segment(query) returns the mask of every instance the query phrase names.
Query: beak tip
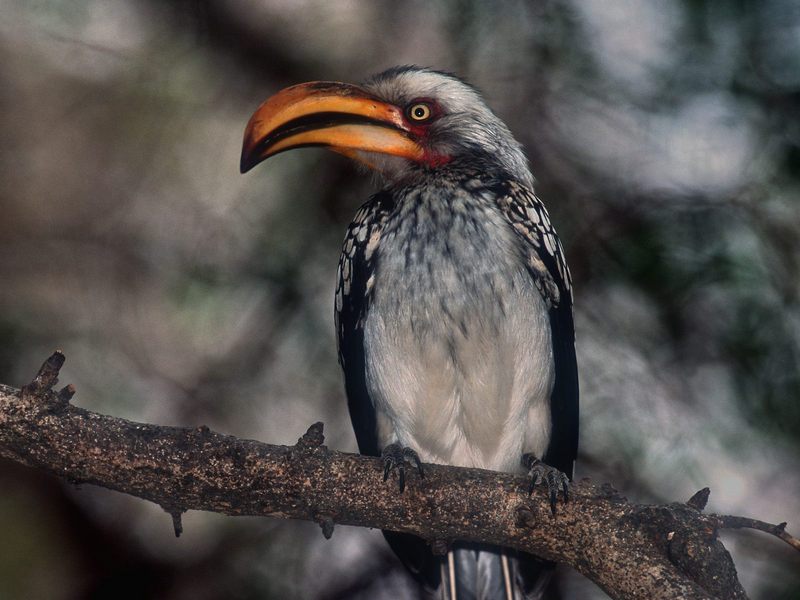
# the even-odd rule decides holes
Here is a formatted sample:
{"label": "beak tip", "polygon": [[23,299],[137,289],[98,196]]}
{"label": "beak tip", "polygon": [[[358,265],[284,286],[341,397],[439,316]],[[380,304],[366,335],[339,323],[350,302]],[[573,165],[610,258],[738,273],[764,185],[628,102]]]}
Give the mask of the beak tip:
{"label": "beak tip", "polygon": [[243,174],[251,170],[257,163],[257,161],[254,161],[251,156],[247,152],[243,152],[240,159],[240,173]]}

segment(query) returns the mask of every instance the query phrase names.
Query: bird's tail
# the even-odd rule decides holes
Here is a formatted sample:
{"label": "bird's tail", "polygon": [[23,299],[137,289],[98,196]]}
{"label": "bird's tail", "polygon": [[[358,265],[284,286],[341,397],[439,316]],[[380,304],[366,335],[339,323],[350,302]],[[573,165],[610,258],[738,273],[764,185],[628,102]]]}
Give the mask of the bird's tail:
{"label": "bird's tail", "polygon": [[441,584],[440,591],[442,600],[540,600],[552,574],[552,564],[502,548],[482,545],[470,545],[450,550],[442,564]]}

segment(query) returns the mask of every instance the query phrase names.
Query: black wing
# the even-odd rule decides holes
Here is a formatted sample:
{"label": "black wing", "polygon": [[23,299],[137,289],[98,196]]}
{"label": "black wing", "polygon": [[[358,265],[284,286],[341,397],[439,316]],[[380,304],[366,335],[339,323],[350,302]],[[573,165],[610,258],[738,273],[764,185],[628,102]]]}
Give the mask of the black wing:
{"label": "black wing", "polygon": [[375,410],[366,387],[363,324],[371,296],[375,257],[383,228],[394,207],[394,200],[388,192],[379,192],[363,205],[348,228],[339,262],[335,303],[335,316],[338,345],[339,360],[344,372],[346,393],[350,415],[360,452],[366,455],[379,456]]}
{"label": "black wing", "polygon": [[[366,387],[363,325],[370,301],[377,249],[384,226],[395,205],[393,198],[388,192],[380,192],[361,207],[347,231],[339,264],[335,305],[335,315],[338,340],[339,360],[344,372],[346,392],[351,419],[361,454],[379,456],[382,450],[378,447],[375,409]],[[384,535],[392,549],[417,580],[431,589],[436,589],[440,584],[440,557],[433,555],[427,542],[413,535],[384,531]]]}
{"label": "black wing", "polygon": [[499,205],[515,230],[525,242],[528,252],[528,267],[537,286],[548,304],[554,357],[555,379],[551,400],[552,431],[550,445],[542,460],[546,463],[571,476],[577,454],[579,425],[579,397],[572,304],[571,278],[560,241],[551,224],[545,207],[531,190],[513,181],[504,181],[494,187]]}

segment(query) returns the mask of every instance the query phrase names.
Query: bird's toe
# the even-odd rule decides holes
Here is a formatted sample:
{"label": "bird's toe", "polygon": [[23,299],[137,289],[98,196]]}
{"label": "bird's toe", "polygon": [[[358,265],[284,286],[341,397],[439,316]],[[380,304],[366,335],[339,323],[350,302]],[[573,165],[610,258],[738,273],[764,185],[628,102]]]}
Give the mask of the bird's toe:
{"label": "bird's toe", "polygon": [[396,470],[398,474],[399,491],[402,493],[405,489],[406,473],[406,464],[414,466],[419,474],[420,478],[424,478],[424,471],[419,456],[412,448],[404,447],[398,443],[392,443],[385,447],[382,452],[382,457],[384,468],[384,482],[388,479],[390,472]]}
{"label": "bird's toe", "polygon": [[559,470],[544,463],[533,454],[527,453],[522,456],[522,464],[528,470],[529,484],[528,493],[531,494],[537,485],[543,484],[546,487],[550,504],[552,515],[556,514],[557,499],[559,488],[562,492],[564,504],[569,501],[569,488],[570,482],[568,476]]}

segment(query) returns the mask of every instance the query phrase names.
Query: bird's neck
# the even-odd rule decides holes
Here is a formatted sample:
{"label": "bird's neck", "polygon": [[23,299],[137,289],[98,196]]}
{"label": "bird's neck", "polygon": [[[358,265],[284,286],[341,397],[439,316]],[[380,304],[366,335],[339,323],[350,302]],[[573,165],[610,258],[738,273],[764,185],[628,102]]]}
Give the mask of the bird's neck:
{"label": "bird's neck", "polygon": [[438,187],[446,191],[463,182],[478,182],[482,185],[490,186],[494,182],[515,181],[528,188],[533,189],[533,177],[528,167],[511,169],[496,157],[477,153],[466,156],[454,156],[444,163],[435,165],[425,164],[409,164],[406,160],[404,168],[383,173],[389,192],[418,188],[430,189]]}

